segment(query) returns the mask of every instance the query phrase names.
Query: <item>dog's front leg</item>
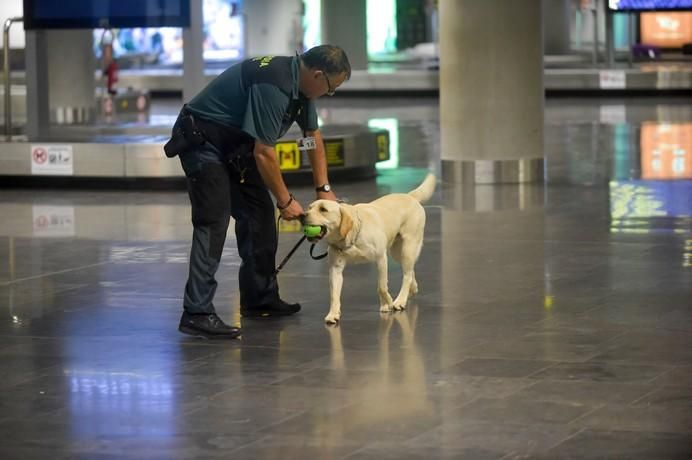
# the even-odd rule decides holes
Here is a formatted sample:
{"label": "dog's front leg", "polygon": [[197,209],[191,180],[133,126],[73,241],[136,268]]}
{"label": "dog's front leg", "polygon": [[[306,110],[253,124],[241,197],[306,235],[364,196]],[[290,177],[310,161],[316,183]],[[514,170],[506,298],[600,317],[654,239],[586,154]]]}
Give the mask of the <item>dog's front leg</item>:
{"label": "dog's front leg", "polygon": [[340,320],[341,310],[341,303],[340,298],[343,282],[343,271],[346,264],[345,259],[337,256],[330,260],[329,280],[330,286],[330,307],[328,315],[324,318],[327,324],[335,324]]}
{"label": "dog's front leg", "polygon": [[393,301],[391,296],[388,291],[388,267],[387,254],[385,251],[384,254],[378,258],[377,262],[378,274],[378,293],[380,304],[380,312],[388,312],[392,310],[393,306]]}

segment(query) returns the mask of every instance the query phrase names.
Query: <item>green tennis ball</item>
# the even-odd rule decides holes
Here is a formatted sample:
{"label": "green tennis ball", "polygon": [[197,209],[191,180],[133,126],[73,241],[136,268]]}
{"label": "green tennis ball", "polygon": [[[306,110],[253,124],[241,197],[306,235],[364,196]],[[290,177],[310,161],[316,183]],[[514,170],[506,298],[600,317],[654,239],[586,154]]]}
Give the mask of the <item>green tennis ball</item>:
{"label": "green tennis ball", "polygon": [[321,228],[320,226],[312,225],[305,225],[304,228],[304,233],[308,238],[315,237],[319,236],[321,232]]}

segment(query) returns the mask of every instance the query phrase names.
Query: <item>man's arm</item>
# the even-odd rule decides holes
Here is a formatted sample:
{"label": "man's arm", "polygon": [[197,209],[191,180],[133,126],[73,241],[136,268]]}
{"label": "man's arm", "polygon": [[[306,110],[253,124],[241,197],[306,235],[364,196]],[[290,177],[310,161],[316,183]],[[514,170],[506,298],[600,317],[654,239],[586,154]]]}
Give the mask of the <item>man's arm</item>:
{"label": "man's arm", "polygon": [[[315,137],[316,148],[313,150],[308,150],[308,154],[312,169],[313,175],[313,180],[316,187],[329,183],[327,168],[326,153],[320,130],[318,129],[314,131],[305,131],[305,137]],[[317,194],[317,199],[322,199],[337,200],[336,196],[333,191],[327,192],[318,191]]]}
{"label": "man's arm", "polygon": [[291,220],[296,219],[304,214],[304,210],[298,201],[291,196],[284,182],[274,147],[255,140],[254,155],[258,169],[263,180],[276,200],[280,209],[281,217],[286,220]]}

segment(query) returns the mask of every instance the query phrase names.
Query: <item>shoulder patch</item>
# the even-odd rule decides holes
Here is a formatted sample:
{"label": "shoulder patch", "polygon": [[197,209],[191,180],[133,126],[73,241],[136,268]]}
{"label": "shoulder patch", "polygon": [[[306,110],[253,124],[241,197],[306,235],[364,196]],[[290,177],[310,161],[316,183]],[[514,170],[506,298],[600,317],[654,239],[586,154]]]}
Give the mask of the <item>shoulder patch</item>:
{"label": "shoulder patch", "polygon": [[271,61],[274,57],[275,56],[264,56],[262,57],[258,57],[251,59],[254,61],[259,62],[259,68],[263,67],[268,66]]}
{"label": "shoulder patch", "polygon": [[291,67],[292,58],[284,56],[263,56],[245,60],[242,64],[242,78],[244,86],[248,88],[252,85],[266,83],[278,87],[281,91],[290,96],[293,88],[293,79]]}

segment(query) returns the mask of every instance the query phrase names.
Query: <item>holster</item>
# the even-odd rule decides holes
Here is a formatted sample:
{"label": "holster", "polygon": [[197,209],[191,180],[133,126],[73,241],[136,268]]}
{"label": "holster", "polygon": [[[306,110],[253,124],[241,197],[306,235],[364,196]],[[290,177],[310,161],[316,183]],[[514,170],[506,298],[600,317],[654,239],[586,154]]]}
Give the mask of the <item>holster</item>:
{"label": "holster", "polygon": [[208,142],[218,149],[226,158],[231,159],[241,155],[251,153],[254,146],[254,138],[237,127],[223,125],[219,123],[196,117],[187,109],[187,105],[184,105],[173,127],[171,138],[163,147],[167,157],[173,157],[178,154],[184,153]]}
{"label": "holster", "polygon": [[173,127],[170,140],[164,146],[164,151],[167,157],[171,158],[184,153],[206,143],[206,139],[204,134],[197,125],[195,118],[192,113],[187,110],[184,105]]}

